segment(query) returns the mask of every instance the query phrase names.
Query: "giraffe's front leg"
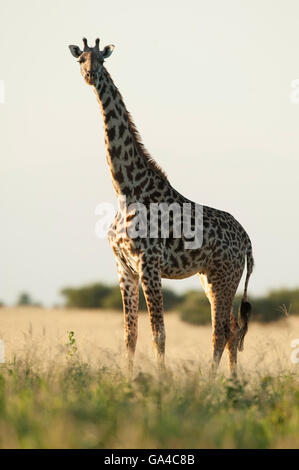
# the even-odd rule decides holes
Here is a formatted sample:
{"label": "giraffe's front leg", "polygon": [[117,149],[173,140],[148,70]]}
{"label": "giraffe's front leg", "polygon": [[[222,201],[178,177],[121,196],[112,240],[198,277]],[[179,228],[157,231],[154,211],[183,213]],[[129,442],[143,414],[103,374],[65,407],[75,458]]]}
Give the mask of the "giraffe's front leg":
{"label": "giraffe's front leg", "polygon": [[120,288],[123,302],[124,322],[124,335],[126,350],[127,367],[129,376],[131,376],[133,371],[133,363],[137,340],[138,318],[139,292],[139,276],[126,269],[117,261],[117,266]]}
{"label": "giraffe's front leg", "polygon": [[151,322],[153,343],[157,357],[159,369],[163,370],[165,366],[164,362],[165,358],[165,338],[164,315],[163,299],[161,281],[160,263],[158,261],[146,260],[144,258],[141,268],[141,282]]}

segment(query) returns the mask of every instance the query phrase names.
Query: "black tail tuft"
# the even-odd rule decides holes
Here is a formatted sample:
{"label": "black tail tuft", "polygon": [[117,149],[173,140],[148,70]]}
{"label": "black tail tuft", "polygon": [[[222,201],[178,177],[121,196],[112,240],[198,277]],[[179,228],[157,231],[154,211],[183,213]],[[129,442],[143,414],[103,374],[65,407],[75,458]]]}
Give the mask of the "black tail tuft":
{"label": "black tail tuft", "polygon": [[238,317],[239,329],[240,327],[239,334],[239,338],[238,347],[239,351],[242,351],[244,347],[244,338],[248,330],[248,324],[250,316],[251,310],[251,305],[248,301],[242,300],[241,303],[239,310]]}

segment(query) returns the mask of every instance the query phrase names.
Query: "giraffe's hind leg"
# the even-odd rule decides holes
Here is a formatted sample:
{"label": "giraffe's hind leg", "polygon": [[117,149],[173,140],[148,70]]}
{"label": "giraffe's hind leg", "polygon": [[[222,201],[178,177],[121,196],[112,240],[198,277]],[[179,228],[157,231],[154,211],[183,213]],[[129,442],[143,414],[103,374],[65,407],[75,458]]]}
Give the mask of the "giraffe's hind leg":
{"label": "giraffe's hind leg", "polygon": [[236,370],[237,354],[237,349],[234,347],[237,346],[237,341],[236,337],[237,333],[237,325],[232,316],[232,309],[235,292],[238,284],[225,288],[223,283],[217,279],[213,280],[210,279],[205,275],[200,274],[200,279],[211,306],[212,328],[212,337],[213,355],[212,370],[215,374],[219,364],[224,350],[226,346],[228,348],[230,372],[234,374]]}
{"label": "giraffe's hind leg", "polygon": [[220,362],[224,349],[227,344],[229,338],[230,330],[230,324],[229,322],[231,306],[231,299],[223,297],[216,293],[211,298],[211,307],[212,323],[213,335],[212,339],[213,349],[213,365],[212,367],[214,372],[216,371]]}
{"label": "giraffe's hind leg", "polygon": [[230,326],[229,337],[226,346],[228,354],[229,365],[229,369],[230,373],[232,376],[236,376],[237,372],[237,356],[239,336],[239,326],[237,322],[233,313],[233,309],[232,308],[230,315]]}
{"label": "giraffe's hind leg", "polygon": [[231,306],[229,318],[229,333],[228,340],[226,346],[227,351],[228,355],[228,361],[229,369],[231,376],[237,376],[237,356],[239,340],[241,330],[239,325],[234,315],[233,310],[233,303],[234,299],[242,274],[244,266],[241,261],[238,271],[236,270],[233,277],[230,281],[230,285],[229,294],[231,297]]}

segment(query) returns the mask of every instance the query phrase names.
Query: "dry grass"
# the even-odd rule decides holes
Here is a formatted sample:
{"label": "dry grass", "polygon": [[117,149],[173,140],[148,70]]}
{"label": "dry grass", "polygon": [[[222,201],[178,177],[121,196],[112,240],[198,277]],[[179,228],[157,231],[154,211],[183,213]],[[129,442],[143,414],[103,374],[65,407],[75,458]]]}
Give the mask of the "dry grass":
{"label": "dry grass", "polygon": [[[122,371],[123,357],[123,334],[122,315],[118,312],[104,312],[60,310],[46,310],[34,308],[1,308],[0,313],[0,339],[4,339],[6,351],[6,364],[0,365],[0,448],[227,448],[268,448],[299,447],[299,418],[298,365],[291,362],[291,341],[299,337],[299,318],[290,318],[265,326],[252,323],[245,341],[245,351],[240,354],[240,380],[232,381],[226,375],[226,357],[224,356],[217,379],[211,380],[208,373],[211,351],[211,328],[182,323],[174,312],[166,316],[168,374],[161,380],[156,373],[151,342],[150,324],[146,314],[140,314],[139,333],[134,380],[128,382]],[[69,330],[74,332],[76,349],[72,349],[68,336]]]}
{"label": "dry grass", "polygon": [[[123,317],[119,312],[57,309],[26,308],[0,308],[0,338],[5,341],[6,362],[12,362],[15,355],[20,359],[27,357],[35,351],[45,362],[62,359],[66,356],[64,347],[67,340],[67,331],[74,331],[81,358],[93,365],[111,365],[112,360],[121,365],[124,350],[123,339]],[[246,371],[275,372],[292,368],[290,358],[291,350],[291,340],[299,337],[299,317],[289,317],[280,321],[265,325],[251,323],[250,328],[245,340],[245,351],[239,354],[240,369]],[[170,313],[165,316],[167,340],[167,364],[173,370],[180,366],[185,366],[192,369],[205,366],[209,363],[211,355],[211,327],[190,325],[181,321],[176,313]],[[141,313],[139,317],[139,328],[136,358],[136,368],[146,369],[153,362],[153,355],[150,324],[147,314]],[[220,371],[226,371],[226,353],[224,353]]]}

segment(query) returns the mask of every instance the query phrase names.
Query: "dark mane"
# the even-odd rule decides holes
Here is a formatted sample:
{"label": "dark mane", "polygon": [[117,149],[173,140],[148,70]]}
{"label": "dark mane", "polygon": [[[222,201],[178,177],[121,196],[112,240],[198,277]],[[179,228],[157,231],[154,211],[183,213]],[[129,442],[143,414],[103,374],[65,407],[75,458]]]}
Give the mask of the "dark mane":
{"label": "dark mane", "polygon": [[131,114],[127,111],[127,116],[131,132],[132,137],[133,137],[136,148],[139,154],[143,155],[150,165],[152,169],[156,172],[160,174],[167,179],[167,175],[157,162],[152,158],[150,154],[144,146],[140,135],[132,118]]}
{"label": "dark mane", "polygon": [[105,67],[104,69],[109,79],[112,83],[125,109],[131,133],[137,152],[145,158],[152,169],[154,171],[158,174],[167,179],[168,179],[166,174],[156,161],[152,158],[149,152],[145,148],[140,135],[133,120],[131,115],[128,111],[125,105],[121,94],[118,89],[115,85],[109,73]]}

